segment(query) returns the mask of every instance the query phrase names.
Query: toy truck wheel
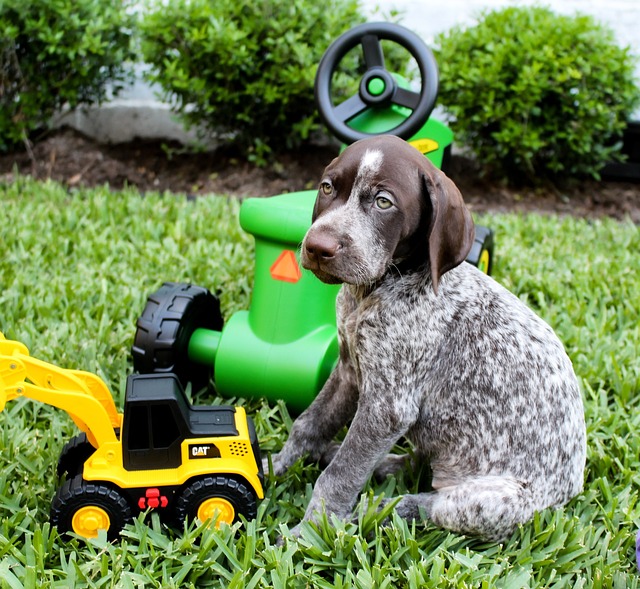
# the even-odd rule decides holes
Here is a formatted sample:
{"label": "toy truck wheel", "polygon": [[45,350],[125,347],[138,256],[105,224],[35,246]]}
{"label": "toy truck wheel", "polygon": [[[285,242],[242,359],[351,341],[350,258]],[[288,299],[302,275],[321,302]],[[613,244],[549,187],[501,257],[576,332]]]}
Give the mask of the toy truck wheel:
{"label": "toy truck wheel", "polygon": [[103,484],[85,481],[78,475],[61,486],[53,500],[51,510],[51,521],[61,534],[67,534],[74,533],[85,538],[96,538],[100,530],[106,530],[108,540],[115,540],[126,524],[133,520],[129,503],[119,491]]}
{"label": "toy truck wheel", "polygon": [[175,510],[176,522],[179,526],[183,526],[185,521],[196,520],[203,523],[210,519],[215,520],[218,527],[221,523],[231,524],[238,520],[240,515],[248,519],[256,518],[257,510],[256,497],[248,485],[232,477],[220,475],[202,478],[188,485],[177,501]]}
{"label": "toy truck wheel", "polygon": [[493,263],[494,241],[492,229],[482,226],[476,225],[475,230],[475,239],[466,261],[475,266],[483,272],[490,275],[492,270]]}
{"label": "toy truck wheel", "polygon": [[142,314],[138,320],[132,351],[134,370],[142,374],[155,373],[174,373],[184,386],[191,381],[193,390],[200,390],[208,385],[212,375],[213,367],[194,363],[188,358],[188,347],[190,339],[196,329],[200,328],[221,331],[223,323],[219,301],[207,289],[189,284],[166,282],[160,289],[149,296]]}
{"label": "toy truck wheel", "polygon": [[68,480],[82,473],[84,464],[90,457],[95,452],[95,448],[89,442],[85,433],[81,433],[73,437],[64,445],[59,458],[57,468],[57,474],[60,479],[65,475]]}

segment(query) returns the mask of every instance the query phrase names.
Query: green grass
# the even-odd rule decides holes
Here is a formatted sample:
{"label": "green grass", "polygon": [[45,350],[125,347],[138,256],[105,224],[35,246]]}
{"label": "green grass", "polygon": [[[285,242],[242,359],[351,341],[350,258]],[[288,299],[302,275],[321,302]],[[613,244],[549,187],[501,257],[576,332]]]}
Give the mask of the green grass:
{"label": "green grass", "polygon": [[[360,503],[358,523],[326,522],[304,528],[302,539],[276,546],[276,538],[301,519],[318,469],[300,464],[279,480],[269,480],[256,521],[219,530],[192,526],[182,533],[163,528],[154,516],[144,516],[127,528],[120,542],[62,541],[48,523],[49,504],[56,488],[55,467],[60,448],[76,430],[66,413],[22,399],[10,402],[0,417],[0,587],[409,587],[519,588],[524,587],[638,587],[633,544],[640,521],[637,491],[640,480],[640,361],[640,261],[640,232],[634,224],[537,216],[495,215],[479,219],[497,232],[495,277],[525,300],[557,330],[573,360],[584,391],[589,442],[585,492],[561,510],[546,510],[518,530],[508,542],[496,545],[391,518],[391,525],[380,526],[373,496],[417,489],[420,475],[411,472],[367,487]],[[126,376],[131,369],[129,351],[137,319],[147,295],[165,280],[190,281],[210,288],[220,296],[224,316],[248,306],[252,280],[252,241],[237,226],[238,203],[218,196],[190,202],[183,198],[101,190],[68,191],[59,185],[20,180],[0,188],[0,331],[27,344],[33,356],[64,366],[94,371],[110,385],[120,405]],[[283,442],[291,420],[283,406],[254,401],[244,402],[254,417],[263,449],[276,450]]]}

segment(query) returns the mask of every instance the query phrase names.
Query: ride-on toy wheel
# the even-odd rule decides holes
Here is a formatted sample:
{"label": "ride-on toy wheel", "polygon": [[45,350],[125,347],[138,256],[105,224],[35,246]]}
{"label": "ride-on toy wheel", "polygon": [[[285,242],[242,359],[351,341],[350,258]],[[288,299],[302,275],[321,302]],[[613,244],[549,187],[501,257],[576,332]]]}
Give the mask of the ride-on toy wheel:
{"label": "ride-on toy wheel", "polygon": [[175,373],[184,387],[190,381],[194,392],[208,386],[212,373],[212,367],[190,361],[188,355],[189,342],[194,331],[199,328],[221,331],[223,323],[219,302],[207,289],[189,284],[166,282],[160,289],[149,296],[145,307],[138,321],[132,351],[134,370],[142,374],[159,373]]}
{"label": "ride-on toy wheel", "polygon": [[[438,83],[438,72],[435,59],[431,51],[417,35],[402,26],[391,23],[369,23],[355,27],[337,39],[324,54],[317,71],[315,83],[315,97],[318,110],[329,130],[339,139],[348,144],[364,138],[379,135],[381,132],[369,133],[356,130],[347,123],[368,109],[389,107],[393,105],[410,109],[412,113],[398,125],[384,132],[408,139],[421,129],[433,109],[437,97]],[[332,76],[347,53],[359,44],[362,48],[366,70],[360,82],[358,93],[334,107],[331,89]],[[394,41],[406,49],[416,61],[421,75],[421,90],[417,92],[401,87],[396,79],[385,67],[385,60],[380,40]]]}
{"label": "ride-on toy wheel", "polygon": [[475,237],[474,242],[466,260],[483,272],[490,275],[492,270],[493,262],[494,241],[493,232],[487,227],[475,225]]}
{"label": "ride-on toy wheel", "polygon": [[231,524],[239,519],[239,515],[243,515],[247,519],[252,519],[256,517],[257,511],[256,499],[249,486],[231,477],[222,475],[202,478],[189,485],[180,496],[177,501],[175,510],[176,522],[181,527],[185,521],[197,520],[201,523],[215,519],[217,525],[224,523]]}
{"label": "ride-on toy wheel", "polygon": [[126,524],[133,520],[131,509],[126,499],[114,488],[98,483],[85,481],[78,475],[61,486],[53,500],[51,510],[51,521],[61,534],[74,533],[85,538],[96,538],[100,530],[106,530],[108,540],[115,540]]}

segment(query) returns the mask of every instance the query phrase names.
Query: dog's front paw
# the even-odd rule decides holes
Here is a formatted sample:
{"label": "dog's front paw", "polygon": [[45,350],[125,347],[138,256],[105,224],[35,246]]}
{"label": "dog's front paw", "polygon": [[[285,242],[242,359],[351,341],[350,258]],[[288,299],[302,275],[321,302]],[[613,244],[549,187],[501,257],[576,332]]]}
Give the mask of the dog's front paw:
{"label": "dog's front paw", "polygon": [[276,546],[283,546],[288,539],[293,541],[297,540],[301,537],[302,533],[303,520],[295,526],[291,528],[287,528],[286,526],[281,527],[281,535],[278,536],[276,540]]}
{"label": "dog's front paw", "polygon": [[271,462],[268,457],[263,457],[261,463],[262,461],[262,472],[266,475],[270,474],[271,470]]}
{"label": "dog's front paw", "polygon": [[[302,521],[295,526],[293,528],[289,529],[288,537],[289,537],[294,540],[296,540],[300,538],[302,534]],[[283,538],[282,535],[279,539],[280,542],[283,542]]]}
{"label": "dog's front paw", "polygon": [[280,476],[288,470],[292,463],[285,459],[281,452],[264,458],[262,460],[263,473],[267,474],[271,474],[275,476]]}

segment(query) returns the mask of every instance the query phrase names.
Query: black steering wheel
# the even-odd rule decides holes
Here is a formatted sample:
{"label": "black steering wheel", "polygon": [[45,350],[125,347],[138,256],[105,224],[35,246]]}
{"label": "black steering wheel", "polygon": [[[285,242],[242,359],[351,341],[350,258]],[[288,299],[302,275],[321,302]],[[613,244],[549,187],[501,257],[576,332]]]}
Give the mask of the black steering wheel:
{"label": "black steering wheel", "polygon": [[[434,106],[438,89],[438,73],[436,61],[431,51],[418,35],[397,24],[381,22],[359,25],[339,37],[327,50],[320,61],[315,80],[315,99],[320,115],[331,132],[339,139],[348,144],[377,134],[358,131],[348,126],[348,122],[369,108],[396,105],[410,109],[412,113],[400,124],[385,132],[407,139],[414,135],[426,122]],[[357,45],[361,44],[366,70],[360,82],[358,93],[334,107],[331,95],[332,76],[344,56]],[[386,67],[381,40],[394,41],[407,50],[417,62],[421,77],[421,88],[418,93],[400,87]]]}

